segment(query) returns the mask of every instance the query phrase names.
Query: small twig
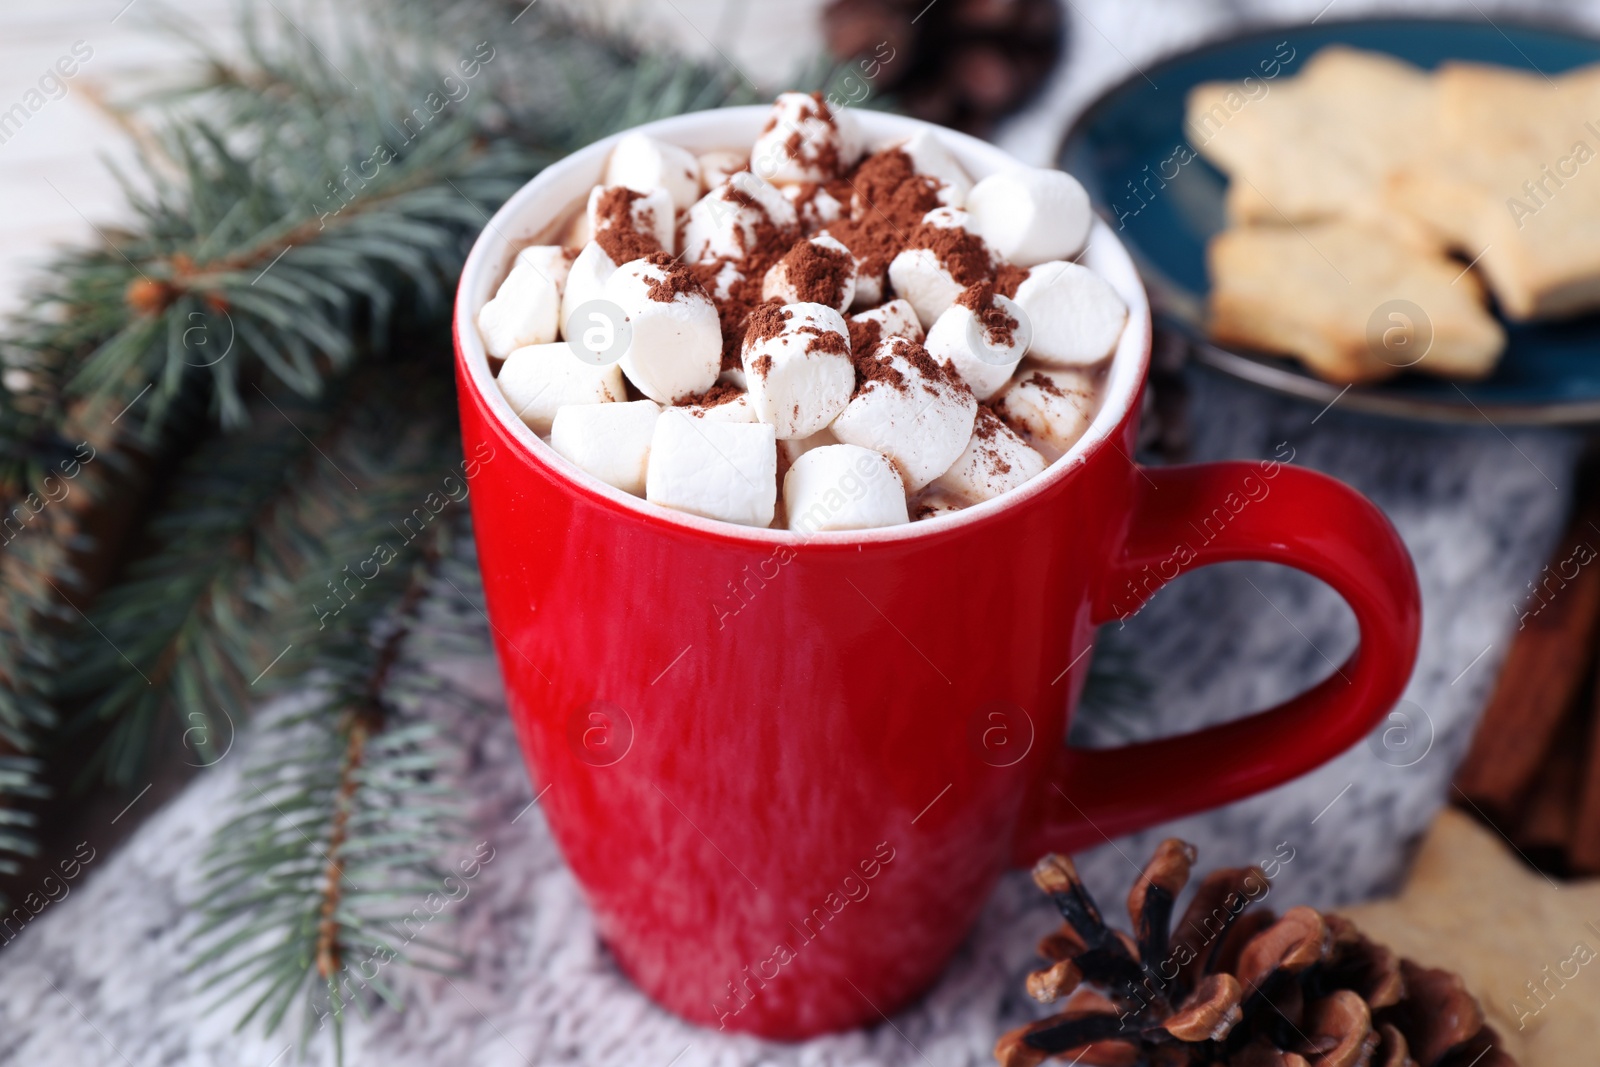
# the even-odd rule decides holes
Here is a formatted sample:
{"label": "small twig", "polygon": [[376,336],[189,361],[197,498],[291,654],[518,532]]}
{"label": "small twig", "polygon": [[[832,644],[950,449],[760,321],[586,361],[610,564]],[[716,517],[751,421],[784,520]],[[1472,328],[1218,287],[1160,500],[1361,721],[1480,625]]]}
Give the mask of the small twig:
{"label": "small twig", "polygon": [[437,533],[430,532],[428,544],[422,550],[423,566],[415,572],[394,614],[399,623],[383,641],[358,708],[351,713],[326,857],[315,958],[318,975],[326,981],[339,971],[342,960],[342,949],[337,912],[342,899],[345,876],[339,857],[348,836],[348,828],[368,738],[383,728],[388,714],[382,698],[426,591],[426,587],[441,558],[437,548]]}

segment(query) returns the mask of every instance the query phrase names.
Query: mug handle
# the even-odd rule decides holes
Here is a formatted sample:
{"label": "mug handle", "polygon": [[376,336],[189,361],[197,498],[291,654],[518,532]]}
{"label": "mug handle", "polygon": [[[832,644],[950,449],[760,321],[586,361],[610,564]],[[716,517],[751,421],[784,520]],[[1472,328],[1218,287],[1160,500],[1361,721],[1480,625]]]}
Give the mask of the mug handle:
{"label": "mug handle", "polygon": [[1164,584],[1193,567],[1242,559],[1286,564],[1323,580],[1351,606],[1360,630],[1360,644],[1347,661],[1319,685],[1271,709],[1189,733],[1108,749],[1061,748],[1041,798],[1046,808],[1019,842],[1016,861],[1025,866],[1049,851],[1070,852],[1171,819],[1264,791],[1321,765],[1358,742],[1399,699],[1413,669],[1420,636],[1421,596],[1412,560],[1391,523],[1374,504],[1349,487],[1325,475],[1276,463],[1225,462],[1171,468],[1139,468],[1129,533],[1120,559],[1110,570],[1090,610],[1097,626],[1134,613]]}

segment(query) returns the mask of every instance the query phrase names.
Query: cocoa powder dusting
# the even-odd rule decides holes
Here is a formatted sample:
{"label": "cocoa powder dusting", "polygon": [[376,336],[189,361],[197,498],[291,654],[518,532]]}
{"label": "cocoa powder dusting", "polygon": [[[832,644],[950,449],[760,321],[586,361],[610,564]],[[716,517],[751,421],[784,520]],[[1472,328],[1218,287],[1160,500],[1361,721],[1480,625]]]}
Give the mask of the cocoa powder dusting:
{"label": "cocoa powder dusting", "polygon": [[826,186],[840,203],[849,206],[851,218],[830,223],[826,231],[848,247],[857,260],[860,275],[882,278],[894,256],[906,246],[907,239],[926,213],[940,206],[937,181],[929,177],[916,174],[909,157],[897,148],[870,155],[841,179]]}
{"label": "cocoa powder dusting", "polygon": [[848,338],[834,330],[813,325],[807,325],[799,328],[796,332],[810,336],[806,349],[807,354],[828,354],[850,356],[851,348]]}
{"label": "cocoa powder dusting", "polygon": [[685,398],[681,403],[703,409],[694,413],[703,418],[704,410],[735,401],[745,395],[745,391],[730,383],[717,383],[703,393]]}
{"label": "cocoa powder dusting", "polygon": [[594,239],[614,264],[620,265],[664,250],[653,234],[653,211],[648,212],[642,221],[643,229],[638,228],[633,211],[634,202],[646,195],[622,186],[614,186],[604,190],[597,204]]}
{"label": "cocoa powder dusting", "polygon": [[852,359],[856,372],[856,387],[852,395],[860,395],[871,390],[874,385],[882,384],[903,394],[909,392],[909,387],[903,374],[894,364],[890,354],[894,350],[881,345],[872,349],[863,349],[853,352]]}
{"label": "cocoa powder dusting", "polygon": [[942,373],[949,387],[958,395],[972,395],[972,391],[960,374],[952,359],[947,359],[941,366]]}
{"label": "cocoa powder dusting", "polygon": [[854,317],[847,320],[850,336],[850,348],[853,353],[864,353],[872,351],[882,337],[882,324],[875,319],[859,319]]}
{"label": "cocoa powder dusting", "polygon": [[822,183],[814,182],[804,182],[796,186],[797,191],[791,200],[797,214],[803,221],[815,202],[819,194],[823,192],[825,187]]}
{"label": "cocoa powder dusting", "polygon": [[910,236],[905,247],[930,249],[956,283],[964,287],[995,279],[996,268],[987,246],[979,236],[957,227],[942,227],[921,223]]}
{"label": "cocoa powder dusting", "polygon": [[854,260],[851,254],[810,240],[798,241],[781,259],[779,263],[790,286],[794,290],[796,302],[820,303],[834,308],[840,305],[847,285],[854,277]]}
{"label": "cocoa powder dusting", "polygon": [[993,472],[1003,475],[1011,472],[1013,466],[1001,450],[999,438],[1011,430],[990,405],[980,403],[974,427],[974,437],[987,468]]}
{"label": "cocoa powder dusting", "polygon": [[1015,342],[1015,332],[1019,325],[1018,321],[995,303],[995,285],[987,280],[970,286],[961,293],[954,303],[970,310],[974,316],[984,326],[986,342],[993,347],[1011,347]]}
{"label": "cocoa powder dusting", "polygon": [[798,118],[802,122],[813,119],[819,120],[826,125],[834,136],[817,139],[807,137],[799,124],[793,127],[783,146],[787,158],[798,161],[801,165],[816,168],[824,175],[831,178],[840,174],[843,168],[838,151],[836,122],[822,92],[811,93],[811,106],[803,111]]}
{"label": "cocoa powder dusting", "polygon": [[792,312],[778,302],[769,302],[757,306],[748,313],[744,337],[745,343],[753,345],[780,336],[784,331],[788,322],[792,317]]}
{"label": "cocoa powder dusting", "polygon": [[996,270],[994,283],[996,292],[1009,298],[1014,298],[1019,286],[1027,277],[1029,273],[1029,268],[1020,267],[1003,260]]}
{"label": "cocoa powder dusting", "polygon": [[1066,396],[1054,381],[1041,372],[1035,371],[1031,376],[1023,380],[1023,384],[1033,385],[1050,396],[1060,398]]}
{"label": "cocoa powder dusting", "polygon": [[745,226],[738,226],[734,232],[742,254],[737,257],[719,256],[690,266],[690,270],[708,293],[715,293],[717,276],[727,264],[734,264],[741,276],[722,299],[712,298],[718,310],[723,339],[722,369],[728,370],[740,368],[740,355],[745,336],[747,317],[765,302],[761,294],[765,272],[790,249],[799,235],[798,227],[781,227],[775,224],[758,202],[747,193],[730,185],[723,187],[722,196],[728,203],[754,211],[755,219],[747,234]]}
{"label": "cocoa powder dusting", "polygon": [[647,297],[655,302],[670,303],[680,295],[691,294],[707,295],[700,283],[688,269],[664,251],[658,251],[646,257],[647,263],[663,272],[663,276],[660,280],[651,279],[647,281]]}

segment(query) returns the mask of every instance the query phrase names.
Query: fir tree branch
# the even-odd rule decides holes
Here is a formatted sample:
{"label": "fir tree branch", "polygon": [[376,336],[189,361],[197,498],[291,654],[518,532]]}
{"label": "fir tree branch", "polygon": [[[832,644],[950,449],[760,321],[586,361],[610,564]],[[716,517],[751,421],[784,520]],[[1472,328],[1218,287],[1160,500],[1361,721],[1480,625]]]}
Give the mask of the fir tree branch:
{"label": "fir tree branch", "polygon": [[[312,705],[266,722],[239,803],[241,812],[217,833],[205,872],[204,921],[195,936],[195,965],[221,992],[219,1007],[253,997],[239,1019],[241,1027],[257,1019],[270,1031],[298,1012],[303,1040],[323,1024],[338,1038],[346,1011],[368,994],[398,1004],[397,994],[381,972],[392,961],[408,959],[424,939],[395,923],[409,914],[403,904],[437,889],[444,874],[436,858],[459,833],[452,789],[442,780],[451,754],[445,739],[426,718],[424,708],[438,696],[421,654],[429,648],[429,631],[449,616],[428,610],[430,602],[454,594],[441,572],[450,563],[461,522],[442,521],[416,540],[411,563],[397,572],[361,612],[362,626],[343,630],[344,647],[319,649],[317,674],[327,679]],[[482,642],[481,624],[473,620],[454,636]],[[363,656],[353,662],[347,646],[359,632]]]}

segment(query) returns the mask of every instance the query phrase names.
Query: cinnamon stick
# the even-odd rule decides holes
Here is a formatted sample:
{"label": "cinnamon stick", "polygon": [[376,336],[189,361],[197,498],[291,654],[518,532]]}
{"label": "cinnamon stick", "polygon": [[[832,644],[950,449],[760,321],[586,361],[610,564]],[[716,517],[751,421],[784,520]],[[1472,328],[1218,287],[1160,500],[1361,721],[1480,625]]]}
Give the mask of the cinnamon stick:
{"label": "cinnamon stick", "polygon": [[1592,663],[1600,600],[1600,498],[1590,494],[1571,522],[1551,560],[1527,588],[1525,601],[1519,606],[1519,627],[1471,748],[1456,777],[1456,785],[1495,822],[1511,825],[1546,761],[1565,713],[1572,707]]}
{"label": "cinnamon stick", "polygon": [[1583,754],[1583,775],[1577,791],[1573,830],[1567,851],[1570,870],[1574,875],[1600,873],[1600,686],[1585,708],[1588,720],[1588,738]]}
{"label": "cinnamon stick", "polygon": [[1516,824],[1508,829],[1508,837],[1537,863],[1559,869],[1566,867],[1566,856],[1573,840],[1578,819],[1578,803],[1589,755],[1592,712],[1588,701],[1581,702],[1564,717],[1558,730],[1549,761],[1538,774]]}

